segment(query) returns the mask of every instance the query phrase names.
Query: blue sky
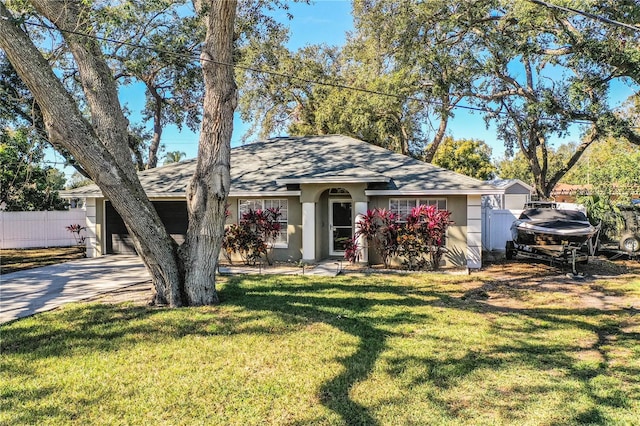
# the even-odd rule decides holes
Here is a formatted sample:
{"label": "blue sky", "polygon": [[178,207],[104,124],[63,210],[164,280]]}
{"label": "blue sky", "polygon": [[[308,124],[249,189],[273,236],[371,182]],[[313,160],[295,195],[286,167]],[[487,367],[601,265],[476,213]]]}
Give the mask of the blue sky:
{"label": "blue sky", "polygon": [[[294,50],[309,44],[325,43],[329,45],[343,45],[346,38],[346,32],[353,29],[350,1],[330,1],[326,0],[308,4],[291,2],[289,11],[293,16],[292,20],[287,20],[285,11],[275,11],[273,16],[290,27],[290,40],[287,47]],[[494,159],[504,156],[504,147],[502,142],[496,139],[494,128],[487,129],[480,114],[458,109],[448,125],[448,134],[457,139],[468,138],[481,139],[491,146]],[[173,126],[168,126],[163,133],[163,143],[168,151],[184,151],[189,159],[195,157],[197,152],[198,135],[185,128],[181,131]],[[141,86],[130,86],[121,90],[121,101],[132,111],[140,111],[144,103],[144,92]],[[232,139],[232,146],[239,146],[241,138],[248,127],[237,118],[234,122],[234,133]],[[624,100],[633,93],[632,88],[618,84],[614,95],[617,100]],[[561,140],[554,140],[556,144],[578,140],[580,136],[576,130]],[[64,172],[69,176],[74,171],[68,168]],[[56,161],[62,161],[58,155]]]}
{"label": "blue sky", "polygon": [[[344,45],[346,38],[346,32],[353,30],[353,20],[351,14],[351,2],[338,0],[317,1],[312,4],[296,3],[291,2],[288,12],[293,15],[293,19],[288,20],[285,11],[276,11],[273,16],[290,27],[290,38],[287,48],[294,50],[312,44]],[[475,115],[463,110],[457,110],[449,126],[449,133],[456,138],[474,138],[483,140],[492,146],[494,157],[503,155],[504,149],[501,142],[495,140],[495,131],[487,130],[481,115]],[[189,159],[196,156],[198,139],[197,135],[187,130],[180,132],[175,128],[168,128],[163,135],[166,151],[184,151]],[[242,136],[249,127],[237,118],[234,122],[234,133],[232,139],[232,146],[239,145]],[[134,110],[138,110],[142,105],[134,106],[131,98],[127,96],[127,102]],[[144,96],[137,96],[138,102],[144,102]]]}
{"label": "blue sky", "polygon": [[[353,20],[351,14],[351,1],[328,1],[324,0],[309,4],[290,2],[288,11],[279,10],[274,12],[273,16],[280,22],[285,23],[290,29],[290,39],[286,46],[292,50],[296,50],[306,45],[324,43],[331,45],[343,45],[346,39],[346,32],[353,28]],[[176,128],[167,130],[163,136],[166,151],[174,151],[179,150],[185,152],[188,158],[196,157],[197,151],[198,135],[188,131],[178,132]],[[233,147],[240,145],[242,136],[248,131],[248,126],[241,121],[237,116],[234,122],[234,130],[231,143]],[[293,19],[289,20],[286,16],[287,12],[293,14]]]}

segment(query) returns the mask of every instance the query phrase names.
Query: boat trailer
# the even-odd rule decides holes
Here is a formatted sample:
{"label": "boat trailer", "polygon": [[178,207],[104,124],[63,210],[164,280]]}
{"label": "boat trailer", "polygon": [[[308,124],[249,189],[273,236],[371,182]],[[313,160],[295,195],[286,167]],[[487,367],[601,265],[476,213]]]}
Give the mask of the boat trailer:
{"label": "boat trailer", "polygon": [[598,225],[596,233],[585,243],[580,246],[575,244],[547,245],[530,245],[520,244],[510,241],[506,241],[506,260],[514,260],[517,256],[549,262],[552,266],[555,262],[562,265],[570,265],[573,275],[577,275],[576,264],[584,264],[588,263],[589,259],[594,256],[598,245],[600,230],[600,225]]}

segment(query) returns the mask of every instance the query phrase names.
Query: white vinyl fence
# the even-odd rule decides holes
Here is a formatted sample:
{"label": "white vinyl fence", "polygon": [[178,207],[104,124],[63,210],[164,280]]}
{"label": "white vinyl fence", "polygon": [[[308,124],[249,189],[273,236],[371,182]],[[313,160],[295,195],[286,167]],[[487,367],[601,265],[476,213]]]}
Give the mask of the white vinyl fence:
{"label": "white vinyl fence", "polygon": [[506,241],[512,240],[510,228],[513,221],[518,218],[523,210],[500,210],[484,207],[482,213],[482,222],[483,226],[482,235],[482,239],[483,249],[489,251],[505,251]]}
{"label": "white vinyl fence", "polygon": [[[70,225],[77,224],[85,227],[86,221],[86,211],[82,209],[73,209],[66,211],[11,212],[0,212],[0,248],[4,249],[9,248],[53,247],[78,245],[74,234],[65,228]],[[84,230],[80,235],[85,235]]]}

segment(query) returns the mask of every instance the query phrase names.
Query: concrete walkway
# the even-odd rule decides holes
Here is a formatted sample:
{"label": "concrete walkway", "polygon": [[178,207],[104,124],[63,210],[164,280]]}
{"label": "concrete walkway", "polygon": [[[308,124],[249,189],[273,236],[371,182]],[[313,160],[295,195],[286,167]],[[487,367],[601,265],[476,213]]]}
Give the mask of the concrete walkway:
{"label": "concrete walkway", "polygon": [[343,261],[332,259],[327,259],[315,264],[304,267],[280,265],[278,264],[272,266],[266,265],[247,266],[243,265],[224,266],[220,266],[219,271],[222,275],[244,274],[255,275],[267,274],[288,275],[303,275],[326,276],[332,277],[337,275],[342,271]]}
{"label": "concrete walkway", "polygon": [[6,274],[0,276],[0,323],[2,323],[57,308],[63,304],[92,298],[98,295],[141,283],[150,280],[149,274],[138,256],[122,256],[118,255],[76,260],[54,265]]}

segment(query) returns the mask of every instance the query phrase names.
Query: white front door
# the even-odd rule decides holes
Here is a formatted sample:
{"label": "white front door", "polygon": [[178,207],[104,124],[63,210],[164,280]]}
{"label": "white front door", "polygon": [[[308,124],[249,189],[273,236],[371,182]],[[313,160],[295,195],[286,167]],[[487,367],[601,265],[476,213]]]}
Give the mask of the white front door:
{"label": "white front door", "polygon": [[329,199],[329,255],[344,255],[346,241],[353,237],[352,208],[352,201],[348,199]]}

